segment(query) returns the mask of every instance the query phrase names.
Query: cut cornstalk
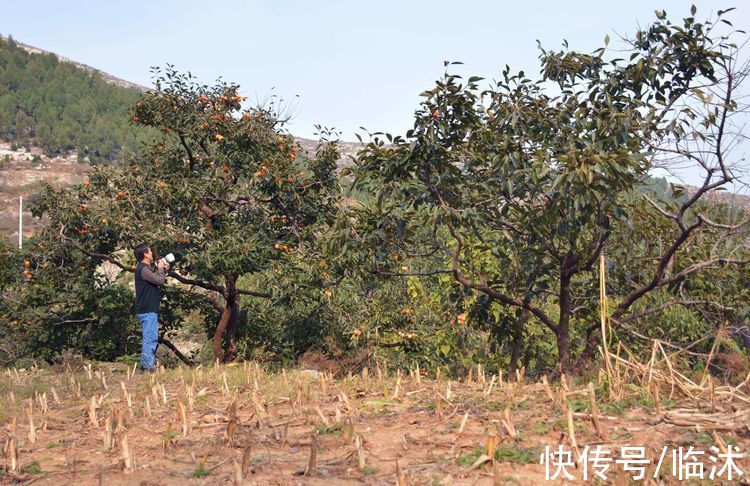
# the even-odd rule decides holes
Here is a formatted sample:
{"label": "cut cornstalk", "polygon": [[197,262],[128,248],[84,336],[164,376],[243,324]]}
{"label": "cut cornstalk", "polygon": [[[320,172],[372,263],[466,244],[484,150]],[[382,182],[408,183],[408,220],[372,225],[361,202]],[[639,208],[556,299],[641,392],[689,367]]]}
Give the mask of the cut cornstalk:
{"label": "cut cornstalk", "polygon": [[17,440],[15,437],[11,437],[8,444],[8,450],[7,454],[9,458],[11,472],[15,472],[16,473],[20,472],[19,450],[18,449]]}
{"label": "cut cornstalk", "polygon": [[591,417],[595,430],[597,434],[601,440],[605,440],[605,437],[601,428],[598,416],[599,415],[596,400],[595,391],[593,383],[589,382],[588,385],[588,391],[591,403]]}
{"label": "cut cornstalk", "polygon": [[715,430],[714,429],[711,433],[713,439],[715,444],[722,454],[728,454],[727,447],[726,443],[725,443]]}
{"label": "cut cornstalk", "polygon": [[26,410],[29,422],[29,432],[28,436],[30,444],[36,443],[37,437],[36,430],[33,417],[33,403],[30,398],[27,410]]}
{"label": "cut cornstalk", "polygon": [[234,446],[235,442],[235,437],[237,428],[239,424],[239,418],[236,416],[232,417],[227,425],[227,428],[225,432],[225,437],[227,440],[227,442],[230,447]]}
{"label": "cut cornstalk", "polygon": [[288,432],[289,422],[285,422],[284,424],[281,442],[282,446],[287,445],[288,441]]}
{"label": "cut cornstalk", "polygon": [[105,428],[103,436],[104,449],[107,451],[111,450],[114,446],[114,441],[112,421],[112,415],[111,413],[106,416],[105,422]]}
{"label": "cut cornstalk", "polygon": [[468,419],[469,414],[468,410],[464,415],[461,422],[458,430],[458,434],[462,434],[464,430]]}
{"label": "cut cornstalk", "polygon": [[43,392],[39,397],[39,403],[43,414],[46,414],[48,411],[48,402],[46,392]]}
{"label": "cut cornstalk", "polygon": [[567,423],[568,433],[570,444],[576,451],[577,456],[580,456],[580,452],[578,448],[575,436],[575,431],[574,426],[572,406],[571,408],[568,404],[566,407]]}
{"label": "cut cornstalk", "polygon": [[329,420],[326,416],[322,411],[319,406],[316,405],[315,410],[319,417],[323,423],[327,428],[331,425]]}
{"label": "cut cornstalk", "polygon": [[162,447],[165,452],[169,450],[171,445],[172,427],[172,423],[171,421],[167,423],[165,432],[164,433],[164,438],[162,442]]}
{"label": "cut cornstalk", "polygon": [[400,467],[398,460],[396,458],[396,472],[397,486],[408,486],[407,480],[405,475],[403,471]]}
{"label": "cut cornstalk", "polygon": [[493,374],[491,378],[491,380],[487,389],[485,392],[485,395],[489,396],[491,394],[496,378],[497,377]]}
{"label": "cut cornstalk", "polygon": [[510,407],[506,407],[504,410],[504,418],[502,422],[505,427],[507,432],[512,439],[516,440],[519,437],[513,423],[510,412]]}
{"label": "cut cornstalk", "polygon": [[178,416],[182,424],[182,433],[183,437],[187,436],[189,432],[189,423],[185,406],[182,402],[178,402]]}
{"label": "cut cornstalk", "polygon": [[115,408],[113,413],[117,423],[116,427],[115,432],[119,434],[126,430],[126,425],[125,421],[124,412],[121,408]]}
{"label": "cut cornstalk", "polygon": [[93,427],[98,428],[98,422],[96,414],[97,403],[96,398],[92,395],[89,406],[88,412],[90,423]]}
{"label": "cut cornstalk", "polygon": [[187,386],[186,389],[186,393],[188,405],[188,410],[192,412],[194,408],[195,401],[194,397],[193,388],[192,386]]}
{"label": "cut cornstalk", "polygon": [[486,436],[486,450],[485,454],[490,458],[494,457],[495,450],[496,446],[497,435],[495,433],[491,433]]}
{"label": "cut cornstalk", "polygon": [[546,375],[543,375],[542,380],[543,385],[545,392],[547,395],[550,401],[554,403],[555,399],[554,395],[550,386]]}
{"label": "cut cornstalk", "polygon": [[224,388],[223,388],[225,396],[230,394],[230,389],[228,385],[226,374],[227,373],[222,372],[222,376],[223,384]]}
{"label": "cut cornstalk", "polygon": [[361,437],[358,433],[355,437],[355,444],[358,460],[358,464],[360,471],[364,471],[366,464],[365,455]]}
{"label": "cut cornstalk", "polygon": [[500,468],[500,463],[493,458],[493,486],[499,486],[505,483],[503,477],[502,472]]}
{"label": "cut cornstalk", "polygon": [[308,464],[304,473],[305,476],[311,476],[315,475],[316,471],[317,451],[317,432],[313,432],[311,435],[311,449]]}
{"label": "cut cornstalk", "polygon": [[655,405],[656,410],[657,414],[661,414],[661,408],[660,395],[659,386],[655,383],[651,386],[653,386],[653,393]]}
{"label": "cut cornstalk", "polygon": [[252,447],[253,446],[249,445],[244,448],[242,460],[242,474],[243,478],[247,476],[251,469],[252,461],[252,454],[251,456]]}
{"label": "cut cornstalk", "polygon": [[335,421],[336,423],[340,423],[341,422],[343,418],[339,405],[336,405],[335,412]]}
{"label": "cut cornstalk", "polygon": [[122,455],[124,463],[124,470],[126,474],[131,474],[134,470],[134,461],[132,453],[129,447],[127,434],[124,434],[120,441],[122,451]]}

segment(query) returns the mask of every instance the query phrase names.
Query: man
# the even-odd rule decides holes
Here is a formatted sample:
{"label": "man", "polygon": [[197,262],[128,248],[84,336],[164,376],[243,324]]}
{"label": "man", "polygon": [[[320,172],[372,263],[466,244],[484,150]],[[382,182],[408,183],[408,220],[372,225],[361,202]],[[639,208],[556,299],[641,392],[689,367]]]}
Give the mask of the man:
{"label": "man", "polygon": [[158,315],[160,303],[160,287],[164,284],[170,264],[162,261],[158,262],[156,272],[152,268],[154,256],[151,248],[146,244],[141,244],[134,249],[135,258],[138,262],[135,271],[136,315],[142,325],[142,349],[140,361],[141,372],[153,372],[155,365],[155,355],[158,344]]}

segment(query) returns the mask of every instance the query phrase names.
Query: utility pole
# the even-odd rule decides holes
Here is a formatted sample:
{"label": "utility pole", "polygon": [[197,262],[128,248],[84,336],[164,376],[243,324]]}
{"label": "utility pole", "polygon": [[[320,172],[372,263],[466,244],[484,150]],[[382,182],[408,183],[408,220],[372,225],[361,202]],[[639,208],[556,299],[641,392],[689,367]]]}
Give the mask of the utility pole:
{"label": "utility pole", "polygon": [[23,239],[23,196],[19,196],[19,222],[18,239],[18,243],[19,249],[22,249]]}

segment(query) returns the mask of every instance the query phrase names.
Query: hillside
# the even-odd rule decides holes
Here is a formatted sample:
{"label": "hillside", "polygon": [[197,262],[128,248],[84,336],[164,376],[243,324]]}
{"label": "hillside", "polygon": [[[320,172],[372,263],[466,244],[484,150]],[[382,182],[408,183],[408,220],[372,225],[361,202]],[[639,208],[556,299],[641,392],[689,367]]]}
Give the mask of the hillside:
{"label": "hillside", "polygon": [[82,63],[77,62],[73,60],[20,42],[14,41],[16,45],[30,54],[49,55],[55,56],[59,62],[67,63],[88,73],[95,77],[99,77],[107,83],[133,90],[141,91],[148,90],[145,86],[122,79]]}
{"label": "hillside", "polygon": [[137,129],[129,121],[127,111],[139,98],[142,91],[131,86],[123,87],[121,82],[107,81],[100,72],[60,60],[56,55],[28,47],[21,47],[12,39],[0,39],[0,138],[15,146],[40,147],[46,155],[57,156],[75,151],[80,161],[95,164],[111,163],[119,158],[137,155],[141,143],[153,136],[150,131]]}

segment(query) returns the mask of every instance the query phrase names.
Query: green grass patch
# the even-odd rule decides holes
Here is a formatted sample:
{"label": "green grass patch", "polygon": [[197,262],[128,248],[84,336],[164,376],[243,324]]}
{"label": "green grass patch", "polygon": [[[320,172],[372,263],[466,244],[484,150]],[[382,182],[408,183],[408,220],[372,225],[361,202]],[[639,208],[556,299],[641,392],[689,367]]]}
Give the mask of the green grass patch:
{"label": "green grass patch", "polygon": [[330,426],[326,426],[323,424],[319,424],[315,426],[318,435],[337,434],[337,435],[342,433],[342,425],[337,423]]}
{"label": "green grass patch", "polygon": [[569,405],[570,405],[574,412],[582,412],[587,411],[590,407],[590,401],[583,399],[574,399],[568,401]]}
{"label": "green grass patch", "polygon": [[363,470],[363,474],[366,476],[368,475],[372,475],[377,473],[379,469],[377,467],[371,466],[365,466]]}
{"label": "green grass patch", "polygon": [[619,433],[615,432],[611,432],[610,435],[610,439],[613,440],[632,438],[632,433],[626,431]]}
{"label": "green grass patch", "polygon": [[458,460],[458,464],[462,467],[469,467],[485,452],[484,449],[477,448],[469,452],[463,453],[459,456]]}
{"label": "green grass patch", "polygon": [[[539,446],[531,447],[523,447],[511,445],[501,445],[495,450],[495,460],[503,462],[509,462],[519,464],[525,464],[538,463],[541,450]],[[481,448],[476,448],[471,451],[461,454],[458,459],[458,464],[462,467],[468,467],[475,463],[486,451]]]}
{"label": "green grass patch", "polygon": [[525,447],[501,445],[495,452],[495,459],[499,461],[523,464],[538,463],[541,451],[538,446],[525,448]]}
{"label": "green grass patch", "polygon": [[50,442],[47,444],[45,446],[46,449],[51,449],[59,447],[63,445],[64,444],[64,440],[62,438],[61,440]]}
{"label": "green grass patch", "polygon": [[680,438],[675,441],[675,445],[684,447],[701,445],[706,446],[710,446],[714,445],[714,442],[712,436],[706,432],[697,433],[693,432],[688,432]]}
{"label": "green grass patch", "polygon": [[32,462],[22,468],[22,471],[27,474],[37,475],[40,474],[45,474],[45,473],[41,468],[38,462],[36,461],[32,461]]}
{"label": "green grass patch", "polygon": [[198,464],[196,468],[190,476],[198,478],[205,477],[211,474],[211,470],[208,468],[203,464]]}
{"label": "green grass patch", "polygon": [[535,424],[533,428],[531,429],[531,433],[537,435],[545,435],[551,431],[555,429],[563,429],[563,424],[562,419],[556,419],[552,421],[543,422]]}

